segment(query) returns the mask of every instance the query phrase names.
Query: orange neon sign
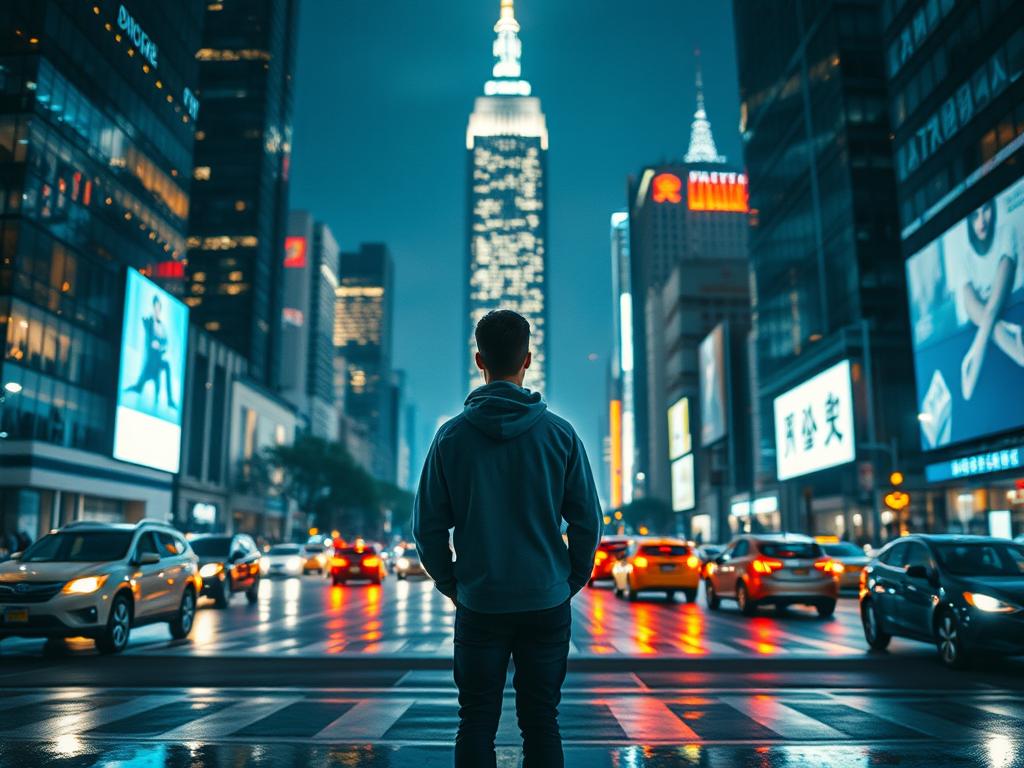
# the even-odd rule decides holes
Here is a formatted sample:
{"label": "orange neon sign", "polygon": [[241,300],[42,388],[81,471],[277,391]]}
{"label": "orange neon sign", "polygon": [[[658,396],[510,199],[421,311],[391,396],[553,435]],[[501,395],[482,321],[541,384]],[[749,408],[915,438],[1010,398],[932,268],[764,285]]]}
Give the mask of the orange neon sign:
{"label": "orange neon sign", "polygon": [[297,236],[288,236],[285,241],[285,251],[284,268],[305,268],[307,264],[307,241],[305,237]]}
{"label": "orange neon sign", "polygon": [[682,180],[677,176],[670,173],[663,173],[654,177],[652,181],[652,197],[655,203],[678,203],[682,202]]}
{"label": "orange neon sign", "polygon": [[622,405],[620,400],[611,400],[609,406],[610,444],[611,481],[611,507],[617,509],[622,506],[623,496],[622,476],[623,472],[622,449]]}
{"label": "orange neon sign", "polygon": [[699,171],[691,171],[688,176],[687,187],[687,197],[688,209],[696,211],[740,212],[749,212],[748,195],[748,184],[746,174]]}

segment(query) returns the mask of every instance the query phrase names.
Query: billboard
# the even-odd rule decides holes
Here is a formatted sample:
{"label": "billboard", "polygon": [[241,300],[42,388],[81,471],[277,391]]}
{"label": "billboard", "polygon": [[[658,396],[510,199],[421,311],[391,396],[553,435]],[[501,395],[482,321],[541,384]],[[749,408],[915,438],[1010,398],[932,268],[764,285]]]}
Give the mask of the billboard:
{"label": "billboard", "polygon": [[747,178],[744,174],[724,172],[689,171],[687,183],[687,197],[688,209],[696,211],[740,212],[745,213],[749,211]]}
{"label": "billboard", "polygon": [[723,438],[727,431],[726,401],[727,403],[725,356],[725,329],[723,324],[719,324],[704,338],[699,347],[699,369],[701,420],[701,446],[707,446]]}
{"label": "billboard", "polygon": [[127,275],[121,343],[113,454],[116,459],[176,473],[179,468],[183,400],[188,334],[188,307],[134,270],[129,268]]}
{"label": "billboard", "polygon": [[908,259],[906,264],[910,317],[916,374],[918,413],[922,446],[928,450],[1024,426],[1024,398],[1008,395],[1024,388],[1024,268],[1021,264],[1021,242],[1024,237],[1024,180],[1020,180],[984,204]]}
{"label": "billboard", "polygon": [[673,511],[678,512],[690,510],[695,507],[694,455],[690,453],[672,462],[671,467],[671,483],[672,505]]}
{"label": "billboard", "polygon": [[684,397],[680,399],[668,409],[669,460],[674,460],[691,451],[692,447],[692,438],[690,430],[689,407],[688,398]]}
{"label": "billboard", "polygon": [[856,450],[850,361],[844,360],[776,398],[774,402],[774,412],[778,479],[782,481],[852,462],[855,458]]}

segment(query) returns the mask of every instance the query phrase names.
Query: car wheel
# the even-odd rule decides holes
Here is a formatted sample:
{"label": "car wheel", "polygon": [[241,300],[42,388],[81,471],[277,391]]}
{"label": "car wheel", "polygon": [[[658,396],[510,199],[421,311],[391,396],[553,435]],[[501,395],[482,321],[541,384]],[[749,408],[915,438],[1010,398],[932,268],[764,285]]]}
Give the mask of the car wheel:
{"label": "car wheel", "polygon": [[864,603],[861,612],[862,624],[866,642],[872,650],[884,651],[888,646],[893,637],[882,629],[881,622],[873,602],[869,600]]}
{"label": "car wheel", "polygon": [[837,601],[833,599],[831,600],[827,600],[819,603],[815,606],[818,616],[823,619],[832,617],[835,613]]}
{"label": "car wheel", "polygon": [[757,605],[750,599],[748,589],[744,582],[740,582],[737,587],[736,594],[736,601],[741,613],[746,616],[751,616],[756,613]]}
{"label": "car wheel", "polygon": [[616,582],[613,582],[613,593],[616,598],[622,598],[624,594],[622,589],[619,588]]}
{"label": "car wheel", "polygon": [[258,595],[260,582],[260,578],[255,578],[252,585],[245,593],[247,601],[250,605],[255,604],[258,600]]}
{"label": "car wheel", "polygon": [[637,600],[638,596],[637,592],[630,581],[627,580],[625,595],[628,601],[633,602]]}
{"label": "car wheel", "polygon": [[223,609],[227,608],[231,597],[230,584],[230,580],[228,577],[221,585],[219,590],[215,593],[214,600],[215,607],[219,609]]}
{"label": "car wheel", "polygon": [[705,580],[705,595],[708,608],[713,611],[718,610],[720,607],[721,601],[711,581],[709,580]]}
{"label": "car wheel", "polygon": [[332,585],[336,587],[342,585],[343,581],[340,577],[336,576],[332,576]]}
{"label": "car wheel", "polygon": [[696,603],[697,597],[697,588],[692,588],[690,589],[685,589],[684,593],[687,603]]}
{"label": "car wheel", "polygon": [[675,590],[667,590],[666,593],[667,602],[675,602]]}
{"label": "car wheel", "polygon": [[187,588],[184,592],[178,612],[174,619],[169,624],[170,635],[175,639],[184,639],[190,634],[194,622],[196,605],[195,593],[191,588]]}
{"label": "car wheel", "polygon": [[969,659],[960,630],[959,621],[952,611],[946,610],[940,615],[936,631],[936,642],[940,658],[947,667],[955,669],[962,669],[968,665]]}
{"label": "car wheel", "polygon": [[96,646],[101,653],[108,654],[120,653],[127,646],[131,628],[132,614],[130,602],[125,595],[121,594],[115,597],[108,616],[107,624],[103,632],[96,640]]}

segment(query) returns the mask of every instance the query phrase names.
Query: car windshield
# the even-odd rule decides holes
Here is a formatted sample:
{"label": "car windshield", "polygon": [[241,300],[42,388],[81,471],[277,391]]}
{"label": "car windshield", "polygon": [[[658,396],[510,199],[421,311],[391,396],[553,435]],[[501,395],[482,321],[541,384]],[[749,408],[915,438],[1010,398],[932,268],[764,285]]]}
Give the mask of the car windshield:
{"label": "car windshield", "polygon": [[661,557],[680,556],[687,556],[690,552],[690,548],[684,545],[654,544],[649,545],[644,545],[639,548],[639,554],[647,556]]}
{"label": "car windshield", "polygon": [[300,551],[299,545],[276,545],[269,550],[268,554],[272,556],[279,555],[298,555]]}
{"label": "car windshield", "polygon": [[784,559],[807,558],[817,558],[822,556],[821,548],[817,543],[811,542],[760,542],[759,547],[764,556]]}
{"label": "car windshield", "polygon": [[304,549],[308,552],[321,552],[325,549],[323,543],[319,542],[311,542],[304,545]]}
{"label": "car windshield", "polygon": [[622,552],[626,550],[628,545],[627,542],[604,542],[599,545],[599,549],[606,552]]}
{"label": "car windshield", "polygon": [[822,545],[825,553],[833,557],[864,557],[864,551],[849,541],[836,544],[832,544]]}
{"label": "car windshield", "polygon": [[103,562],[121,559],[125,557],[133,536],[131,531],[62,531],[45,536],[26,549],[21,558],[22,562]]}
{"label": "car windshield", "polygon": [[190,543],[193,550],[198,557],[227,557],[231,541],[230,537],[203,537],[193,539]]}
{"label": "car windshield", "polygon": [[342,555],[372,555],[377,553],[375,547],[367,545],[362,547],[344,547],[335,549],[335,554]]}
{"label": "car windshield", "polygon": [[935,548],[940,563],[945,570],[954,575],[966,576],[1024,577],[1024,547],[1008,542],[985,542],[969,543],[938,543]]}

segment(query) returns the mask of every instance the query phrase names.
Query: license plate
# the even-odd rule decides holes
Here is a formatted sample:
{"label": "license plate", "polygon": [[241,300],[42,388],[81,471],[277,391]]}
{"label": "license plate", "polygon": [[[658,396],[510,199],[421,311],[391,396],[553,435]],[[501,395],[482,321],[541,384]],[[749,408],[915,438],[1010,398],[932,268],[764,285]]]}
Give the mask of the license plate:
{"label": "license plate", "polygon": [[806,568],[794,568],[792,571],[794,575],[798,575],[802,576],[804,575],[808,575],[810,569]]}
{"label": "license plate", "polygon": [[27,608],[9,608],[4,611],[3,617],[5,623],[27,623],[29,619],[29,612]]}
{"label": "license plate", "polygon": [[663,572],[674,571],[676,566],[672,564],[664,564],[660,566],[660,570]]}
{"label": "license plate", "polygon": [[360,572],[360,568],[358,567],[353,567],[349,568],[349,573],[358,573]]}

